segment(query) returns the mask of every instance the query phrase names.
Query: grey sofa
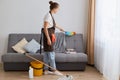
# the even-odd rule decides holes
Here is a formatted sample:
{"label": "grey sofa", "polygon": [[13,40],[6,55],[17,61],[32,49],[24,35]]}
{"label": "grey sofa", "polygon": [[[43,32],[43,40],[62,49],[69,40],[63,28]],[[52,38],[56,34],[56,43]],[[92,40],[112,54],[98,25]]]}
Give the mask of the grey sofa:
{"label": "grey sofa", "polygon": [[[83,52],[85,52],[84,48],[83,39],[83,35],[81,34],[76,34],[75,36],[69,37],[66,36],[65,38],[66,44],[66,48],[72,48],[76,50],[78,52],[75,54],[67,54],[63,53],[60,51],[55,51],[56,53],[56,58],[55,56],[56,60],[57,68],[59,70],[77,70],[84,71],[87,63],[87,55]],[[22,70],[28,70],[29,68],[29,64],[30,66],[29,62],[33,61],[33,60],[29,58],[22,54],[16,53],[11,47],[14,45],[23,38],[25,37],[28,41],[29,41],[34,38],[35,40],[39,42],[40,40],[40,34],[9,34],[8,42],[8,46],[7,53],[3,55],[2,56],[2,61],[4,66],[3,66],[5,71],[9,71]],[[32,56],[42,61],[43,59],[43,55],[41,54],[40,56],[39,51],[35,54],[29,54]],[[55,33],[59,35],[59,34],[63,34],[64,35],[63,33]]]}

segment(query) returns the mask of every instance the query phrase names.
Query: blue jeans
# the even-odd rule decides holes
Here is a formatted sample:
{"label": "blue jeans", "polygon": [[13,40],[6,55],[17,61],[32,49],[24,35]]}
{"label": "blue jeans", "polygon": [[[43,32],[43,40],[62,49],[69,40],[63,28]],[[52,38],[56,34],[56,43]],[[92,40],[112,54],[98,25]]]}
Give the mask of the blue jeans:
{"label": "blue jeans", "polygon": [[[43,55],[43,59],[44,63],[48,64],[49,65],[55,69],[56,69],[55,56],[55,52],[45,52]],[[48,70],[49,68],[46,66],[44,66],[44,70]]]}

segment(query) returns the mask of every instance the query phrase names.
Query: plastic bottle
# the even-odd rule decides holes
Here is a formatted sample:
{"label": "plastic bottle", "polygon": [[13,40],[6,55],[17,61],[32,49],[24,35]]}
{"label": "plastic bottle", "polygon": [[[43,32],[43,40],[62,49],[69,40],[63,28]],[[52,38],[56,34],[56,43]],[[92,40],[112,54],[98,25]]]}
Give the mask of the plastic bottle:
{"label": "plastic bottle", "polygon": [[30,65],[29,70],[29,78],[34,78],[33,73],[33,69]]}

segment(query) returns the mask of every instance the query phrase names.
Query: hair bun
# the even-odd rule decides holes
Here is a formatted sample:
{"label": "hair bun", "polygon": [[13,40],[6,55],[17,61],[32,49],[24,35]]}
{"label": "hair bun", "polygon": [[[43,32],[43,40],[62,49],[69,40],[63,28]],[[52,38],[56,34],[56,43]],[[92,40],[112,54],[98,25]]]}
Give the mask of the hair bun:
{"label": "hair bun", "polygon": [[54,3],[53,1],[49,1],[49,3],[50,5]]}

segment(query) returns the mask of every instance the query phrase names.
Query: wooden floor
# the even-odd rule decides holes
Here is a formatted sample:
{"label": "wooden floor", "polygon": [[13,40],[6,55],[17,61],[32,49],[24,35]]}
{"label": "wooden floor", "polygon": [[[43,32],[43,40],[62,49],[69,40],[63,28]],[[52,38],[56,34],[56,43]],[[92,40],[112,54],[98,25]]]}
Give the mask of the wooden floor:
{"label": "wooden floor", "polygon": [[[26,71],[27,72],[21,71],[23,72],[19,71],[5,72],[3,70],[1,65],[0,70],[0,80],[56,80],[61,76],[51,75],[45,75],[38,77],[34,77],[34,79],[29,79],[28,76],[28,72]],[[88,65],[86,71],[83,72],[79,71],[63,71],[64,74],[69,74],[73,76],[74,78],[74,80],[106,80],[104,79],[103,79],[102,75],[94,68],[89,66]]]}

